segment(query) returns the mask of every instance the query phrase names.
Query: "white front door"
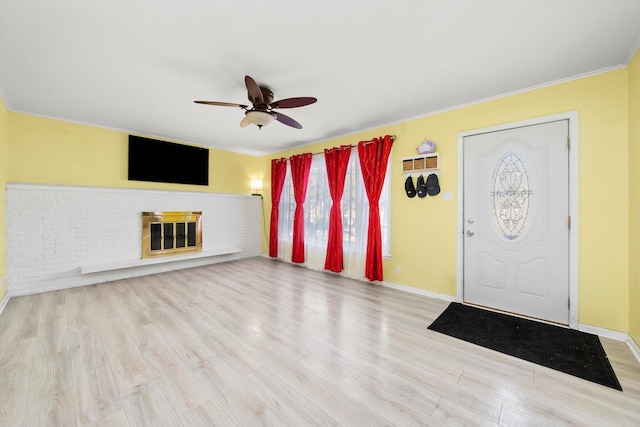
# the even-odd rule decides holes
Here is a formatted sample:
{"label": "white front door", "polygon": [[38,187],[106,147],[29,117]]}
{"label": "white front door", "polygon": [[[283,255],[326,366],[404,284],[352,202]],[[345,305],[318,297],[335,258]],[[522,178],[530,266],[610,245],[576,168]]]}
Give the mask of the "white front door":
{"label": "white front door", "polygon": [[463,195],[464,207],[463,297],[466,302],[564,324],[569,324],[569,169],[568,142],[569,128],[568,119],[464,137]]}

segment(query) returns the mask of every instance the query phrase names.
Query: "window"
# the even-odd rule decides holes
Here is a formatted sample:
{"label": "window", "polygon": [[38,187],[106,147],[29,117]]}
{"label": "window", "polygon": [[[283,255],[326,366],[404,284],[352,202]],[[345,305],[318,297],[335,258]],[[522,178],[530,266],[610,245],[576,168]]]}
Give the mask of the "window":
{"label": "window", "polygon": [[[341,202],[343,229],[344,274],[353,277],[364,278],[364,265],[366,254],[366,244],[368,220],[368,201],[360,169],[357,149],[353,147],[346,175],[343,196]],[[323,269],[327,246],[330,211],[332,203],[328,185],[324,155],[318,154],[313,156],[304,206],[305,228],[305,261],[308,268]],[[293,230],[293,223],[295,204],[290,168],[288,167],[280,203],[279,232],[279,253],[281,258],[290,260]],[[389,257],[391,253],[390,246],[390,203],[391,199],[390,176],[391,156],[387,165],[387,170],[379,204],[382,232],[383,256]]]}
{"label": "window", "polygon": [[503,155],[497,162],[492,179],[491,206],[496,226],[502,235],[509,240],[514,240],[520,237],[530,218],[533,193],[527,169],[518,154],[510,151]]}

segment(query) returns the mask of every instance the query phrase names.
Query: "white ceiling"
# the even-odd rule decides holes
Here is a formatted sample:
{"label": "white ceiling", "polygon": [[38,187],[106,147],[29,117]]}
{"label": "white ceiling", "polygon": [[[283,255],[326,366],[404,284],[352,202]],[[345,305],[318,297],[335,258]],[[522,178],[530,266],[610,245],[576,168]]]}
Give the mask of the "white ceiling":
{"label": "white ceiling", "polygon": [[[640,0],[339,0],[119,1],[0,0],[0,93],[9,110],[251,154],[266,154],[356,132],[490,97],[625,64],[636,49],[640,38]],[[244,75],[272,88],[276,99],[300,96],[317,96],[317,104],[294,109],[280,110],[305,126],[301,131],[276,122],[260,130],[255,127],[239,128],[244,112],[238,108],[198,105],[193,100],[208,100],[247,104]]]}

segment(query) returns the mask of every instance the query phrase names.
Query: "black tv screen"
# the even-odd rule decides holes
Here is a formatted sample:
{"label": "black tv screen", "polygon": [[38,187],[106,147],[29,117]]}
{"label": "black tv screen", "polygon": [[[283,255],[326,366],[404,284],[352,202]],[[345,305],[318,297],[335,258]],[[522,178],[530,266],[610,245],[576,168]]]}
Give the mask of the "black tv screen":
{"label": "black tv screen", "polygon": [[128,180],[203,185],[208,185],[209,169],[209,149],[155,140],[137,136],[129,135],[128,166]]}

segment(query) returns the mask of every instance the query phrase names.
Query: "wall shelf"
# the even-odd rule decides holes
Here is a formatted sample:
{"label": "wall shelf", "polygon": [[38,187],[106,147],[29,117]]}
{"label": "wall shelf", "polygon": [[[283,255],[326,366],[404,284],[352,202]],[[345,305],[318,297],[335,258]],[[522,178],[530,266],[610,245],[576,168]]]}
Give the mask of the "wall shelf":
{"label": "wall shelf", "polygon": [[435,152],[434,153],[422,154],[422,155],[407,157],[401,159],[402,167],[402,172],[405,178],[410,176],[414,178],[422,175],[425,179],[428,175],[433,174],[440,175],[440,170],[439,153]]}
{"label": "wall shelf", "polygon": [[176,256],[166,256],[155,258],[140,259],[101,264],[87,265],[79,267],[81,274],[85,274],[109,271],[129,268],[142,267],[159,264],[205,258],[242,252],[240,248],[229,248],[227,249],[222,249]]}

